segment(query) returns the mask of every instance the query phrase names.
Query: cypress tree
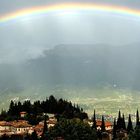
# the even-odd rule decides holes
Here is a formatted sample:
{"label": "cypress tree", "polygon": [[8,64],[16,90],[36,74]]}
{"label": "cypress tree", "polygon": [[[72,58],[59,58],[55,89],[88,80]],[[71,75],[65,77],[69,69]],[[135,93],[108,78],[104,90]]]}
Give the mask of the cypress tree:
{"label": "cypress tree", "polygon": [[97,130],[96,117],[95,113],[95,109],[94,109],[93,122],[92,129],[93,129]]}
{"label": "cypress tree", "polygon": [[126,129],[125,122],[124,113],[122,118],[121,116],[121,114],[120,110],[119,110],[117,122],[117,128],[118,130],[122,129]]}
{"label": "cypress tree", "polygon": [[120,109],[118,113],[117,125],[117,129],[120,129],[121,127],[121,114]]}
{"label": "cypress tree", "polygon": [[129,114],[128,124],[127,129],[128,134],[130,131],[133,131],[133,127],[131,119],[131,115]]}
{"label": "cypress tree", "polygon": [[121,117],[121,113],[119,109],[118,118],[119,120]]}
{"label": "cypress tree", "polygon": [[104,116],[102,116],[102,119],[101,130],[103,133],[105,130],[105,125]]}
{"label": "cypress tree", "polygon": [[137,108],[136,119],[136,126],[140,125],[139,124],[139,113]]}
{"label": "cypress tree", "polygon": [[117,125],[116,124],[116,117],[114,120],[113,131],[113,135],[112,133],[113,137],[112,140],[115,140],[116,138]]}
{"label": "cypress tree", "polygon": [[43,140],[45,138],[48,131],[47,120],[47,115],[45,113],[44,118],[44,126],[42,136]]}
{"label": "cypress tree", "polygon": [[123,113],[122,123],[122,127],[125,131],[126,129],[126,127],[124,114]]}
{"label": "cypress tree", "polygon": [[8,113],[10,115],[15,115],[15,103],[11,100]]}

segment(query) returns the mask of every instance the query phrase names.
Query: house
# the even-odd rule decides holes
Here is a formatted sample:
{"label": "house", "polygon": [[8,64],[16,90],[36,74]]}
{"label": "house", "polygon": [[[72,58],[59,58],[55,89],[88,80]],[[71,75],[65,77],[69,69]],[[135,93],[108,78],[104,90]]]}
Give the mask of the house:
{"label": "house", "polygon": [[87,120],[87,119],[82,120],[86,123],[88,123],[90,126],[91,128],[93,124],[93,121],[90,119]]}
{"label": "house", "polygon": [[29,133],[30,132],[31,134],[31,129],[33,133],[32,125],[28,124],[28,122],[24,120],[19,120],[17,121],[12,122],[12,125],[14,129],[16,134],[22,134]]}
{"label": "house", "polygon": [[54,126],[57,122],[58,121],[54,118],[50,118],[47,122],[48,126],[48,128],[53,127],[54,127]]}
{"label": "house", "polygon": [[17,120],[19,121],[14,121],[8,122],[4,121],[0,121],[0,136],[5,135],[3,134],[9,135],[22,134],[22,135],[27,133],[32,134],[33,130],[34,131],[32,126],[29,124],[28,125],[28,121],[22,120]]}
{"label": "house", "polygon": [[34,129],[36,132],[39,138],[41,135],[42,135],[44,127],[44,123],[40,122],[39,124],[34,127]]}
{"label": "house", "polygon": [[11,128],[11,124],[8,122],[4,121],[0,121],[0,131],[5,130],[10,130]]}
{"label": "house", "polygon": [[[48,128],[53,127],[57,122],[57,120],[50,119],[48,120],[47,121]],[[44,126],[44,121],[40,122],[39,124]]]}
{"label": "house", "polygon": [[27,112],[20,112],[20,117],[23,118],[27,115]]}
{"label": "house", "polygon": [[3,134],[10,135],[14,134],[13,129],[13,128],[10,122],[2,121],[0,121],[0,136],[5,135]]}
{"label": "house", "polygon": [[[40,123],[34,127],[34,129],[39,137],[42,135],[44,127],[44,121],[40,121],[42,122],[38,122]],[[56,119],[52,119],[52,118],[48,120],[47,121],[48,128],[53,127],[57,122],[57,120]]]}
{"label": "house", "polygon": [[[105,129],[108,130],[108,131],[113,129],[113,124],[109,121],[105,121]],[[99,129],[100,131],[101,127],[102,121],[100,120],[96,120],[97,129]],[[88,123],[92,128],[93,122],[92,120],[88,120]]]}
{"label": "house", "polygon": [[[108,130],[112,130],[113,126],[113,124],[109,121],[105,121],[105,129]],[[102,121],[101,120],[97,120],[96,122],[97,128],[98,129],[100,130],[101,128]]]}

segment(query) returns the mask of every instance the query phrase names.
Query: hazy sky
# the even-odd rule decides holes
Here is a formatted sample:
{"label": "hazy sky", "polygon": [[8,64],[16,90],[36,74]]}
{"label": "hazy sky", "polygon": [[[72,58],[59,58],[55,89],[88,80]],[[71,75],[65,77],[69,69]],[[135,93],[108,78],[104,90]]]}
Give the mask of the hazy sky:
{"label": "hazy sky", "polygon": [[[0,109],[6,104],[2,106],[1,102],[6,103],[6,97],[9,105],[11,98],[19,97],[20,95],[26,98],[34,98],[39,99],[40,95],[46,96],[52,94],[58,94],[58,96],[63,97],[75,95],[74,97],[84,97],[83,94],[88,97],[89,94],[94,95],[96,91],[86,90],[88,87],[91,88],[104,86],[112,89],[127,89],[140,91],[140,16],[131,16],[128,14],[122,14],[92,10],[73,10],[67,11],[63,10],[50,12],[40,15],[30,16],[28,15],[23,18],[19,18],[15,20],[2,23],[1,18],[4,14],[8,14],[24,9],[36,6],[52,5],[67,2],[90,2],[94,4],[111,5],[126,7],[138,10],[140,14],[140,0],[0,0],[0,96],[1,94],[0,103]],[[115,95],[120,95],[117,90],[115,92]],[[75,87],[80,89],[75,91]],[[122,96],[123,100],[127,96]],[[103,92],[109,90],[103,90]]]}
{"label": "hazy sky", "polygon": [[[42,52],[46,49],[53,47],[59,44],[108,44],[122,46],[128,44],[138,43],[140,34],[140,17],[133,18],[126,15],[119,16],[111,13],[90,11],[86,11],[82,12],[76,11],[77,12],[64,13],[66,12],[56,13],[50,13],[45,16],[30,17],[30,16],[23,19],[16,20],[16,22],[11,23],[9,22],[4,24],[0,24],[0,63],[15,63],[27,60],[27,59],[34,58],[38,57],[43,54]],[[67,1],[61,0],[45,0],[19,0],[0,0],[0,15],[13,12],[13,11],[25,8],[36,6],[52,4],[57,3],[62,3]],[[140,1],[138,0],[106,0],[107,1],[101,0],[89,0],[89,2],[105,4],[116,5],[124,6],[136,9],[140,9]],[[86,0],[77,0],[77,2],[81,2]],[[76,2],[75,0],[72,1]]]}

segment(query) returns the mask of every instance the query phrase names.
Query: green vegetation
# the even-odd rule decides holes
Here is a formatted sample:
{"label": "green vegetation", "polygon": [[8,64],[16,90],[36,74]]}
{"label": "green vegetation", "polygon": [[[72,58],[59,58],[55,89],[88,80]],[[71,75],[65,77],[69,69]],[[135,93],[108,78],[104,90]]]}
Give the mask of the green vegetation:
{"label": "green vegetation", "polygon": [[19,102],[18,103],[13,101],[11,101],[9,108],[10,109],[6,112],[7,111],[2,111],[1,115],[0,116],[0,120],[4,120],[8,121],[20,119],[24,119],[22,118],[20,116],[20,112],[24,111],[28,113],[27,114],[25,118],[23,118],[29,121],[30,124],[35,125],[33,124],[38,124],[39,121],[43,120],[42,114],[45,113],[51,113],[56,115],[57,119],[62,118],[72,119],[73,118],[79,118],[82,120],[89,117],[87,115],[84,111],[83,113],[83,109],[78,106],[72,105],[72,103],[62,99],[57,100],[54,96],[50,96],[49,98],[44,101],[35,101],[33,104],[29,101],[31,100],[24,101],[23,103]]}
{"label": "green vegetation", "polygon": [[[114,119],[114,124],[111,133],[109,133],[106,129],[106,121],[104,116],[102,114],[102,118],[101,125],[97,124],[95,109],[92,119],[93,123],[91,127],[88,123],[88,117],[86,113],[77,105],[72,105],[72,103],[62,99],[57,100],[52,94],[49,98],[44,101],[39,101],[39,100],[32,103],[28,100],[23,102],[24,103],[11,101],[8,111],[2,111],[0,117],[1,120],[12,121],[12,120],[23,119],[27,120],[30,124],[35,125],[44,120],[44,128],[42,132],[41,138],[38,137],[36,131],[34,131],[31,135],[27,134],[24,139],[31,140],[56,140],[54,139],[60,138],[66,140],[96,140],[109,138],[110,134],[112,135],[112,140],[124,139],[135,140],[139,140],[140,138],[140,128],[139,113],[137,109],[136,118],[136,126],[134,129],[132,124],[131,115],[129,115],[128,121],[128,125],[126,126],[124,113],[122,115],[120,110],[119,110],[117,119]],[[57,120],[56,124],[52,127],[48,128],[47,120],[49,119],[47,115],[47,113],[54,113]],[[0,139],[4,139],[11,140],[16,138],[13,136],[10,137],[3,135]],[[23,111],[27,112],[26,116],[22,118],[19,113]],[[100,129],[96,128],[100,127]]]}
{"label": "green vegetation", "polygon": [[132,130],[133,132],[133,127],[130,114],[129,113],[129,118],[128,122],[127,131],[129,134]]}
{"label": "green vegetation", "polygon": [[57,123],[54,127],[50,129],[49,134],[50,132],[50,136],[52,140],[57,137],[61,137],[65,139],[66,140],[95,140],[97,139],[97,135],[95,130],[90,127],[87,123],[85,123],[79,119],[74,119],[70,120],[66,119],[63,119]]}
{"label": "green vegetation", "polygon": [[138,126],[133,130],[135,131],[131,131],[131,133],[129,135],[129,140],[140,140],[140,126]]}
{"label": "green vegetation", "polygon": [[94,109],[94,113],[92,121],[93,121],[92,129],[98,130],[97,129],[96,120],[96,116],[95,111]]}

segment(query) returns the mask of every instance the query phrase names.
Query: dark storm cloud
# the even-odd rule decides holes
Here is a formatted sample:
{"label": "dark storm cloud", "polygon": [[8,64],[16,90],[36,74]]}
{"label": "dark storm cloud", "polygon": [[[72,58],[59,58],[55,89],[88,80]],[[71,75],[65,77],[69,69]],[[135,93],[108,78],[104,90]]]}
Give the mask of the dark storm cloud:
{"label": "dark storm cloud", "polygon": [[[45,16],[40,16],[21,18],[18,19],[13,22],[7,22],[3,24],[0,24],[0,89],[6,89],[10,88],[19,89],[25,86],[29,87],[41,85],[52,84],[52,85],[57,84],[88,85],[105,83],[114,84],[114,83],[121,87],[128,87],[133,89],[139,89],[140,85],[139,77],[140,63],[138,63],[140,51],[139,44],[134,42],[139,42],[140,32],[140,17],[134,18],[128,15],[114,15],[110,13],[93,11],[81,12],[73,11],[67,12],[55,12],[48,14]],[[22,9],[31,7],[56,3],[62,3],[66,1],[62,0],[38,0],[0,0],[0,15]],[[118,5],[138,9],[140,9],[140,1],[138,0],[97,0],[92,1],[88,0],[90,2],[113,5]],[[88,2],[85,0],[73,0],[73,2]],[[81,44],[79,45],[60,45],[58,44]],[[86,45],[88,44],[96,44],[94,45]]]}
{"label": "dark storm cloud", "polygon": [[[13,22],[8,22],[4,24],[0,24],[0,40],[1,38],[0,45],[0,63],[8,63],[10,62],[15,63],[18,59],[18,62],[34,58],[40,57],[44,49],[48,49],[53,47],[59,44],[95,44],[97,43],[117,45],[129,44],[132,43],[139,42],[140,30],[140,18],[136,19],[131,19],[132,17],[127,16],[123,15],[119,17],[120,16],[115,16],[111,14],[94,12],[95,13],[89,12],[91,13],[85,12],[86,13],[78,12],[73,12],[68,14],[64,12],[64,13],[57,13],[48,14],[45,16],[41,16],[21,18],[16,20],[12,23]],[[59,1],[55,0],[48,1],[48,0],[16,0],[8,1],[10,0],[0,1],[0,15],[3,15],[3,13],[9,13],[20,9],[27,8],[35,6],[46,5],[57,3],[62,3],[66,1],[62,0]],[[137,0],[132,1],[130,0],[111,0],[113,1],[107,0],[106,1],[100,0],[96,0],[92,1],[88,0],[87,2],[91,2],[104,4],[117,5],[125,6],[135,8],[139,8],[140,2]],[[74,1],[67,1],[67,2],[86,2],[84,0],[77,1],[73,0]]]}

